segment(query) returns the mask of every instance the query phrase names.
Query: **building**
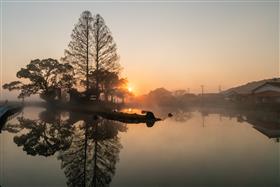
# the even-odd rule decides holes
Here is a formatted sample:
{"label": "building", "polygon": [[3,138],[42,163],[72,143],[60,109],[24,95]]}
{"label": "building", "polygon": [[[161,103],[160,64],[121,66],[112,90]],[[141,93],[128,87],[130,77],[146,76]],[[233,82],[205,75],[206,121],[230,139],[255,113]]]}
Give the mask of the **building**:
{"label": "building", "polygon": [[233,90],[228,92],[227,92],[223,94],[225,100],[227,101],[240,102],[244,101],[248,101],[251,95],[251,92],[242,92]]}
{"label": "building", "polygon": [[280,103],[280,82],[267,82],[259,86],[252,90],[252,94],[255,100],[255,102],[260,103]]}

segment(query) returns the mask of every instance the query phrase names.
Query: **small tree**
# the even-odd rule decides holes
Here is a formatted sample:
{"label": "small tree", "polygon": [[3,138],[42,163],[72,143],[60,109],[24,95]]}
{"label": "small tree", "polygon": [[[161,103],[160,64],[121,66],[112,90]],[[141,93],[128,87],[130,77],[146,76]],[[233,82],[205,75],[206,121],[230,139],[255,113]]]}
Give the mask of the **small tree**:
{"label": "small tree", "polygon": [[80,77],[79,77],[80,81],[83,80],[87,81],[86,82],[86,90],[90,89],[89,88],[89,73],[91,66],[90,67],[90,62],[93,56],[93,37],[92,32],[93,18],[91,12],[87,11],[83,11],[81,15],[78,22],[75,26],[72,32],[71,37],[72,39],[69,44],[67,50],[65,50],[65,56],[62,60],[67,62],[74,66],[75,68],[76,73],[78,76],[85,76],[85,79],[84,79]]}
{"label": "small tree", "polygon": [[60,96],[57,93],[58,90],[65,89],[69,90],[75,84],[75,80],[73,78],[73,67],[68,64],[60,64],[57,60],[49,58],[50,59],[46,59],[40,60],[39,59],[33,60],[25,67],[27,68],[22,68],[18,71],[16,76],[20,79],[24,79],[24,81],[14,81],[10,83],[2,85],[4,89],[8,89],[9,91],[16,90],[20,90],[19,98],[29,97],[30,95],[39,94],[41,98],[47,101],[51,101],[55,99],[56,96]]}

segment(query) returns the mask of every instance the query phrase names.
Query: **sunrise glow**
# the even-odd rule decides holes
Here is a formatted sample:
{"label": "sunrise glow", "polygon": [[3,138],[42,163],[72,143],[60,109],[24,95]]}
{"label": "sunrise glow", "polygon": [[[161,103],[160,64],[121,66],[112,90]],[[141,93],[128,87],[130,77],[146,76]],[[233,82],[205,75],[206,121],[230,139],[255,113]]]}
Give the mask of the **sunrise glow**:
{"label": "sunrise glow", "polygon": [[279,186],[280,106],[279,27],[280,0],[131,0],[98,0],[0,0],[0,187],[23,186],[108,186],[112,187],[125,186],[240,186],[244,187],[267,186]]}
{"label": "sunrise glow", "polygon": [[129,93],[133,92],[133,88],[132,87],[128,87],[128,92],[131,92]]}

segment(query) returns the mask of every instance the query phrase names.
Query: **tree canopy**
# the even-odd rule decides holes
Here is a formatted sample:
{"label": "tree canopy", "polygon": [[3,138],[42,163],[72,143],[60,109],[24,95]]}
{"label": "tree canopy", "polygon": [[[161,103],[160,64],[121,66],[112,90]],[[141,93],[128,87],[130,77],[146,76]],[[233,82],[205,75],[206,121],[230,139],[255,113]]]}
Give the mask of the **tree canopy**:
{"label": "tree canopy", "polygon": [[70,89],[75,84],[75,80],[72,78],[73,74],[73,68],[69,63],[63,64],[59,63],[56,59],[47,58],[49,59],[38,60],[40,59],[32,60],[28,65],[27,63],[26,68],[22,68],[18,71],[16,75],[19,79],[23,79],[23,81],[14,81],[3,85],[3,89],[14,90],[20,90],[19,98],[24,98],[34,94],[39,94],[41,98],[48,101],[53,100],[58,96],[57,91],[61,89]]}
{"label": "tree canopy", "polygon": [[95,72],[93,77],[95,81],[97,90],[100,90],[100,82],[104,80],[104,79],[108,77],[101,77],[103,72],[111,72],[117,75],[119,73],[120,69],[120,65],[118,62],[117,48],[112,36],[112,35],[109,29],[106,25],[104,19],[98,14],[94,16],[93,28],[94,48],[94,72]]}
{"label": "tree canopy", "polygon": [[[83,11],[71,34],[71,39],[61,63],[57,60],[50,58],[41,60],[39,59],[32,60],[26,67],[19,70],[16,75],[21,80],[14,81],[3,85],[3,88],[10,91],[15,90],[19,90],[20,92],[18,97],[23,98],[38,94],[43,99],[47,101],[52,101],[61,99],[61,90],[68,92],[71,90],[70,97],[71,98],[71,93],[77,93],[74,98],[82,98],[86,96],[87,101],[95,96],[95,100],[100,100],[100,94],[104,95],[104,100],[108,101],[109,96],[113,102],[115,97],[123,98],[127,93],[126,87],[127,79],[121,78],[120,75],[121,67],[119,63],[119,57],[117,53],[117,47],[111,32],[102,17],[98,14],[92,15],[90,11]],[[84,90],[80,91],[82,87]]]}
{"label": "tree canopy", "polygon": [[[94,54],[93,51],[93,41],[94,43],[93,36],[93,18],[91,12],[87,11],[83,11],[79,19],[72,32],[71,36],[72,40],[70,42],[68,46],[68,49],[65,50],[65,56],[61,59],[64,61],[68,62],[75,67],[75,69],[76,77],[80,80],[85,80],[86,82],[86,90],[90,89],[89,88],[89,72],[92,67],[92,62]],[[85,75],[85,79],[83,78]]]}
{"label": "tree canopy", "polygon": [[75,67],[76,75],[81,84],[85,86],[85,89],[88,93],[90,89],[95,89],[97,94],[98,99],[101,91],[100,83],[109,77],[103,76],[104,72],[112,73],[118,75],[121,68],[118,62],[119,58],[117,52],[117,48],[112,35],[103,18],[98,14],[92,16],[89,11],[84,11],[81,15],[78,22],[75,26],[72,32],[71,37],[72,39],[69,44],[67,49],[65,51],[65,56],[61,59],[69,63]]}

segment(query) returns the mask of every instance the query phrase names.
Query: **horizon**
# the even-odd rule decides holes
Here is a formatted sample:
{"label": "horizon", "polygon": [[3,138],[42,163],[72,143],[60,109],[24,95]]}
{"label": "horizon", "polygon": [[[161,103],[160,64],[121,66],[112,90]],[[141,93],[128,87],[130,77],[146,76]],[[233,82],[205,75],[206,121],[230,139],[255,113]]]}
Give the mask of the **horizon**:
{"label": "horizon", "polygon": [[[164,89],[173,93],[177,91],[182,90],[186,91],[185,95],[186,94],[193,94],[197,96],[200,96],[201,94],[201,89],[200,87],[200,92],[191,92],[190,90],[182,89],[178,89],[170,90],[164,87],[159,87],[152,89],[145,93],[138,95],[134,94],[134,97],[138,98],[139,97],[145,96],[158,89]],[[269,79],[256,80],[245,83],[229,88],[228,89],[214,92],[207,92],[207,90],[204,90],[204,94],[220,94],[223,92],[233,89],[243,86],[246,86],[247,84],[256,82],[265,81],[273,79],[280,79],[280,77],[273,77]],[[38,95],[34,95],[27,98],[26,102],[44,102]],[[22,102],[20,99],[15,96],[8,102]],[[1,99],[0,97],[0,102],[5,102],[5,100],[9,100],[7,98],[5,99],[6,98]],[[131,90],[129,92],[133,92],[133,91],[132,87],[131,89],[130,87],[127,89]],[[14,94],[18,94],[19,91],[14,91],[13,90]]]}
{"label": "horizon", "polygon": [[250,187],[261,186],[280,187],[279,173],[280,123],[280,89],[279,58],[280,0],[92,0],[0,0],[1,31],[0,40],[0,186],[31,186],[86,186],[90,187],[105,186],[119,187],[142,186],[164,186],[168,187],[187,186],[231,186]]}
{"label": "horizon", "polygon": [[103,17],[113,36],[117,45],[120,62],[123,68],[122,76],[128,78],[130,87],[136,95],[142,95],[162,86],[168,90],[189,89],[191,93],[200,93],[202,84],[206,92],[213,93],[218,91],[219,86],[224,90],[254,81],[276,77],[279,77],[279,33],[279,6],[279,2],[271,1],[265,2],[235,2],[231,1],[202,3],[186,2],[116,2],[112,3],[100,2],[69,3],[61,2],[12,2],[2,1],[1,27],[2,40],[1,100],[9,99],[16,99],[16,92],[10,92],[2,89],[3,84],[17,79],[15,73],[34,59],[54,58],[60,60],[70,40],[70,36],[73,28],[83,10],[88,10],[95,14],[99,13]]}

